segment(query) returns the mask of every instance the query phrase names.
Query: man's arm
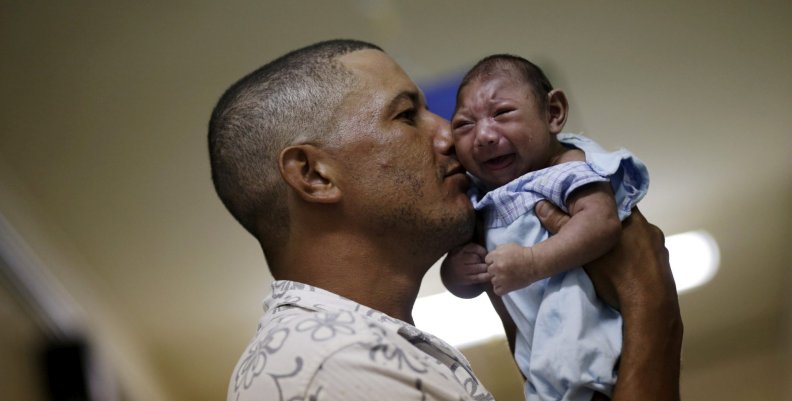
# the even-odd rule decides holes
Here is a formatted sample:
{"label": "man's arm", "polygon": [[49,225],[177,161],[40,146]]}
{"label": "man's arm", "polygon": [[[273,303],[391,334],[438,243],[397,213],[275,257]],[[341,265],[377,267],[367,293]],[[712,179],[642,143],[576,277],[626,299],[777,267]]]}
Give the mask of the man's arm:
{"label": "man's arm", "polygon": [[[679,379],[683,328],[675,285],[671,272],[662,232],[656,227],[648,223],[636,208],[630,217],[624,221],[620,242],[608,253],[599,259],[585,266],[599,296],[606,302],[620,309],[624,323],[623,346],[619,370],[619,376],[613,396],[613,401],[644,400],[680,400]],[[570,218],[548,202],[540,202],[536,208],[536,214],[547,229],[555,233]]]}

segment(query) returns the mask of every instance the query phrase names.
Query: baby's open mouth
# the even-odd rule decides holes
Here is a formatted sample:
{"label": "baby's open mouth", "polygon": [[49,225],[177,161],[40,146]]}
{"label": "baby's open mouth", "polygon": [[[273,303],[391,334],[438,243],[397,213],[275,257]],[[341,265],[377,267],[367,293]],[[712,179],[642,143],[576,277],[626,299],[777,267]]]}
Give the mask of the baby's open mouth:
{"label": "baby's open mouth", "polygon": [[511,154],[502,155],[488,160],[484,162],[484,163],[487,168],[495,170],[504,168],[510,165],[514,159],[514,153],[509,153]]}

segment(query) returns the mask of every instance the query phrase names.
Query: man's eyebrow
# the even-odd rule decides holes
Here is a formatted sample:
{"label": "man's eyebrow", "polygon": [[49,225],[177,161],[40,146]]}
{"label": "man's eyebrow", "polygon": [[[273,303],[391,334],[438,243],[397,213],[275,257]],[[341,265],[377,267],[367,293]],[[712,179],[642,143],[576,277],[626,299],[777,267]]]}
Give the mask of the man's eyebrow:
{"label": "man's eyebrow", "polygon": [[388,106],[388,111],[390,115],[396,112],[399,105],[406,101],[411,103],[414,105],[418,105],[420,102],[420,97],[417,91],[413,90],[405,90],[396,95],[391,101]]}

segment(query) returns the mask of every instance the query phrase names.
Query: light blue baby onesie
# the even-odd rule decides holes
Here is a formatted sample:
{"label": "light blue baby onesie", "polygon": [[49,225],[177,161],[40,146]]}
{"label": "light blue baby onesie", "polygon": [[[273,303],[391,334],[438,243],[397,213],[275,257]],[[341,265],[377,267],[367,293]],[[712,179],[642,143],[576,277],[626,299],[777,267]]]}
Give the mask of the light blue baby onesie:
{"label": "light blue baby onesie", "polygon": [[[622,323],[620,314],[597,299],[592,283],[581,267],[539,281],[503,296],[503,301],[517,328],[515,351],[515,360],[527,380],[524,388],[526,400],[549,400],[590,401],[594,390],[611,396],[616,377],[615,366],[621,352],[622,334]],[[484,215],[486,249],[492,252],[499,244],[514,243],[530,247],[550,236],[533,212],[536,202],[546,199],[566,210],[566,198],[576,189],[588,183],[610,181],[615,195],[619,218],[624,220],[646,193],[649,181],[648,172],[643,163],[627,151],[606,152],[596,143],[581,135],[564,133],[557,136],[564,145],[584,150],[587,162],[570,162],[526,174],[501,187],[484,194],[474,185],[470,192],[474,207]]]}

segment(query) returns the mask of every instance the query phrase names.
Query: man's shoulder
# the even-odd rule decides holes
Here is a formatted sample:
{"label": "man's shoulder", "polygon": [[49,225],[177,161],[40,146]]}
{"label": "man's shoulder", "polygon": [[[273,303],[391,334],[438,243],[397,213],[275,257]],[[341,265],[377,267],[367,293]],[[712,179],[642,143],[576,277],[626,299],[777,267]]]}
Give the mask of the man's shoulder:
{"label": "man's shoulder", "polygon": [[394,331],[398,328],[387,328],[377,317],[342,309],[330,310],[319,309],[315,310],[306,309],[296,306],[291,306],[275,311],[263,319],[259,328],[257,338],[277,336],[283,336],[284,346],[301,348],[309,347],[316,351],[332,352],[337,349],[344,347],[351,342],[376,341],[385,336],[387,331]]}
{"label": "man's shoulder", "polygon": [[359,352],[366,349],[372,349],[391,342],[393,337],[398,335],[397,331],[380,322],[375,318],[345,310],[310,310],[298,307],[287,307],[268,312],[262,320],[256,335],[246,348],[234,370],[229,388],[229,399],[245,400],[245,394],[274,394],[270,391],[278,391],[284,400],[308,389],[316,373],[328,358],[346,352]]}

